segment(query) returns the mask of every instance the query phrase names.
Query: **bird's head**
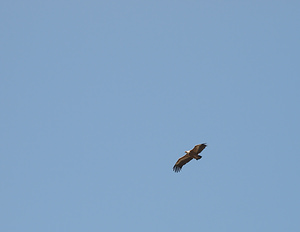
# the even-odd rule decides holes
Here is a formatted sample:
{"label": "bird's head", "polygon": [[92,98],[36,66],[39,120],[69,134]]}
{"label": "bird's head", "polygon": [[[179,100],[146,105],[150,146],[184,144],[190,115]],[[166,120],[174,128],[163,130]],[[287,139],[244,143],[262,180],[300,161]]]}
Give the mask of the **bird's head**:
{"label": "bird's head", "polygon": [[190,153],[190,150],[184,152],[187,154]]}

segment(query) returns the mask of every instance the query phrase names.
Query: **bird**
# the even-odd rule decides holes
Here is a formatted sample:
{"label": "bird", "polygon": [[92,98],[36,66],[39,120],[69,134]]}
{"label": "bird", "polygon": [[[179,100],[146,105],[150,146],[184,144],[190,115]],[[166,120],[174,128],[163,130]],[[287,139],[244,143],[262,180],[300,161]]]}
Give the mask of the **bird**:
{"label": "bird", "polygon": [[207,143],[203,143],[203,144],[194,145],[196,146],[191,150],[185,151],[186,155],[178,159],[178,160],[173,167],[173,171],[178,172],[180,172],[183,166],[184,165],[190,161],[194,158],[194,159],[198,160],[202,158],[203,157],[197,154],[201,153],[204,150],[207,145],[205,144]]}

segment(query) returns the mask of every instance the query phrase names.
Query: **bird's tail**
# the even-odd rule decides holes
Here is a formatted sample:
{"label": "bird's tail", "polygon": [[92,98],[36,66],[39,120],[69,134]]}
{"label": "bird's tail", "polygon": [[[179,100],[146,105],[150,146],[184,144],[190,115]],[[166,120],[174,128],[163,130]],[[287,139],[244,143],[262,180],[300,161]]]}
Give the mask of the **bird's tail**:
{"label": "bird's tail", "polygon": [[197,160],[198,160],[202,158],[203,157],[199,155],[194,158]]}

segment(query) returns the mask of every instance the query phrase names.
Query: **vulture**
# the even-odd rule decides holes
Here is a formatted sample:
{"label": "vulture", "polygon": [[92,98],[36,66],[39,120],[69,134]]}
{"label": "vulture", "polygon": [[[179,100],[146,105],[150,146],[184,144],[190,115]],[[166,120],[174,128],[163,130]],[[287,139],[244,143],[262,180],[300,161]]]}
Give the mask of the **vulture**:
{"label": "vulture", "polygon": [[196,145],[192,150],[186,151],[185,150],[186,155],[178,159],[178,160],[175,164],[173,168],[173,171],[178,172],[182,169],[183,165],[184,165],[190,161],[194,158],[194,159],[198,160],[202,158],[202,156],[198,155],[198,154],[202,152],[207,145],[205,144],[207,143],[203,143],[203,144]]}

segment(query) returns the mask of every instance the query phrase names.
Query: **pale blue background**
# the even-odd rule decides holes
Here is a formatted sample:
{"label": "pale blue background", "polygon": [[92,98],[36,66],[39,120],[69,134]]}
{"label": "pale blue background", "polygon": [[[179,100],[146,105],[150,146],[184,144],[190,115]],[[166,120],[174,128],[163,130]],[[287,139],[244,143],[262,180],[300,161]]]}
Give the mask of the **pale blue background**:
{"label": "pale blue background", "polygon": [[[300,71],[300,1],[46,1],[13,1],[3,0],[0,5],[1,34],[0,87],[1,106],[0,171],[0,232],[103,231],[123,231],[142,232],[165,231],[247,232],[258,231],[300,231],[299,213],[300,207],[299,167]],[[206,142],[209,146],[202,152],[203,160],[189,162],[177,175],[172,168],[177,159],[196,144]]]}

